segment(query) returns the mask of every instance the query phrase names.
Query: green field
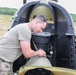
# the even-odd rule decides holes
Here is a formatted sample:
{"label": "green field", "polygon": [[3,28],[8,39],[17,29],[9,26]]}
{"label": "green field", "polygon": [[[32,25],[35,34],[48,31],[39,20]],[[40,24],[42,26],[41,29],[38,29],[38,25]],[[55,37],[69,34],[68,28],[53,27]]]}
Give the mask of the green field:
{"label": "green field", "polygon": [[10,26],[12,20],[12,16],[6,15],[0,15],[0,38],[6,33]]}

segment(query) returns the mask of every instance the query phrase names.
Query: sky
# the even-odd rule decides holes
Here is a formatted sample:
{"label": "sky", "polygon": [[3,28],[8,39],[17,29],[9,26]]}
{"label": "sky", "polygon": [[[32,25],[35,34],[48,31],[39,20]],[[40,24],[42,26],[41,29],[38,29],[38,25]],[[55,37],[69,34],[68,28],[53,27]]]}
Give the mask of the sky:
{"label": "sky", "polygon": [[[58,3],[62,6],[70,13],[76,14],[76,0],[58,0],[58,2],[56,3]],[[0,0],[0,7],[6,7],[15,8],[19,9],[23,4],[23,0]],[[30,0],[32,1],[34,1],[34,0]],[[38,0],[35,0],[36,1]],[[28,1],[29,1],[29,0],[28,0]]]}

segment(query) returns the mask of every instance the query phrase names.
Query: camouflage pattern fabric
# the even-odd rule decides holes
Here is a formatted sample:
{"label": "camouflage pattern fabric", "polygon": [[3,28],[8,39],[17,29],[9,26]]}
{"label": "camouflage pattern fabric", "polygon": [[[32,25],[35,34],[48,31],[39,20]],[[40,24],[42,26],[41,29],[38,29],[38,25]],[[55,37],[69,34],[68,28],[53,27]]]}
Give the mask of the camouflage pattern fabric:
{"label": "camouflage pattern fabric", "polygon": [[12,67],[12,63],[5,62],[4,60],[0,59],[0,75],[14,75],[13,72]]}

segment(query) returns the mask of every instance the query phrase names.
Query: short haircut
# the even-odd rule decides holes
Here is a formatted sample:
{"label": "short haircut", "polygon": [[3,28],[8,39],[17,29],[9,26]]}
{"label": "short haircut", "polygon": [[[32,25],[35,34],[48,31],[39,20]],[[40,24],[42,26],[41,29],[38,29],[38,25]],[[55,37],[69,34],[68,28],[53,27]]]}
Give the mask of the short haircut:
{"label": "short haircut", "polygon": [[42,21],[40,22],[46,22],[47,24],[47,22],[44,16],[43,15],[39,15],[37,16],[33,19],[38,19]]}

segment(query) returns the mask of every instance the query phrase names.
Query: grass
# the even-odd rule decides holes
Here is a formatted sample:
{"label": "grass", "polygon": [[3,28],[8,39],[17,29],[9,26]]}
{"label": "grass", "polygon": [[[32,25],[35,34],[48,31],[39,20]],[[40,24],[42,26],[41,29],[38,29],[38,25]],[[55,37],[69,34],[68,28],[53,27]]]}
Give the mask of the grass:
{"label": "grass", "polygon": [[74,28],[76,33],[76,23],[74,23]]}
{"label": "grass", "polygon": [[12,16],[6,15],[0,15],[0,38],[6,33],[10,26],[12,20]]}

